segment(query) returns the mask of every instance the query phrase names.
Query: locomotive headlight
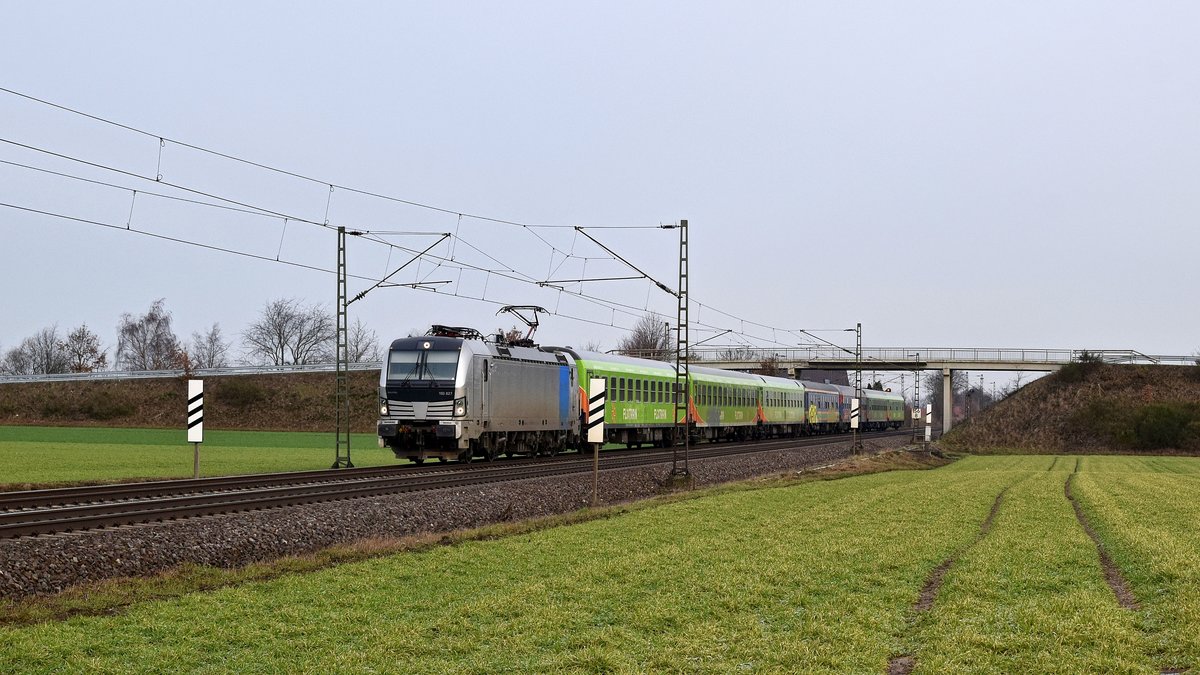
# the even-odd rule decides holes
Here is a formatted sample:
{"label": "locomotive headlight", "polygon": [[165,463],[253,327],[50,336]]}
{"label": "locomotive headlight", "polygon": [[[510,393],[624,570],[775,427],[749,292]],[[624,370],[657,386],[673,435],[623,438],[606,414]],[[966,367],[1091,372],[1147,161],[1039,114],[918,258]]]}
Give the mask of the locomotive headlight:
{"label": "locomotive headlight", "polygon": [[459,417],[465,416],[466,412],[466,397],[455,399],[454,406],[454,416]]}
{"label": "locomotive headlight", "polygon": [[381,397],[380,402],[380,414],[383,416],[387,416],[389,412],[389,408],[387,400]]}

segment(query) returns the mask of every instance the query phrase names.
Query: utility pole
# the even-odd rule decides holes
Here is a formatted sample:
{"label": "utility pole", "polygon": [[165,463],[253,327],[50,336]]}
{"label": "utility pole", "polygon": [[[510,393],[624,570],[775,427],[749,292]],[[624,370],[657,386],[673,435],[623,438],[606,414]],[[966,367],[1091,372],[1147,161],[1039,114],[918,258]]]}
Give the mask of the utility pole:
{"label": "utility pole", "polygon": [[979,373],[979,378],[980,384],[978,389],[979,395],[979,407],[981,413],[984,406],[984,384],[983,386],[984,377],[983,373]]}
{"label": "utility pole", "polygon": [[336,393],[335,397],[337,428],[336,433],[335,460],[331,468],[353,468],[350,455],[350,402],[348,388],[348,346],[347,321],[346,228],[340,225],[337,229],[338,252],[337,257],[337,323],[336,346],[337,355],[336,376]]}
{"label": "utility pole", "polygon": [[914,354],[914,374],[915,384],[913,412],[913,440],[916,441],[918,436],[918,430],[920,426],[917,422],[919,421],[921,412],[920,383],[920,357],[919,352]]}
{"label": "utility pole", "polygon": [[[685,480],[690,476],[688,463],[690,451],[690,412],[688,402],[690,375],[689,363],[688,310],[688,220],[680,220],[679,277],[677,315],[676,365],[675,398],[675,436],[672,445],[673,450],[671,479],[681,478]],[[683,439],[682,456],[678,442],[681,434]]]}

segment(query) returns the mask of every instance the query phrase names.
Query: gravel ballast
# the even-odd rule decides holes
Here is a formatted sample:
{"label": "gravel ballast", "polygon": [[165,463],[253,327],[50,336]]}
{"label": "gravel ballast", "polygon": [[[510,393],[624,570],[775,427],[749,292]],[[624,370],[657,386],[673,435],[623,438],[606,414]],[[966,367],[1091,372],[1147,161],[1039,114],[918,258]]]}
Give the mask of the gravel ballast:
{"label": "gravel ballast", "polygon": [[[490,524],[572,512],[589,505],[593,489],[590,472],[565,476],[531,479],[472,487],[373,497],[84,532],[0,540],[0,597],[11,599],[56,593],[84,582],[151,575],[188,563],[229,569],[370,538],[393,538],[468,529]],[[688,464],[696,488],[832,464],[851,455],[849,441],[813,447],[693,460]],[[598,478],[601,505],[614,505],[664,493],[663,481],[671,468],[669,464],[605,471]],[[873,453],[907,444],[904,437],[866,440],[865,451]]]}

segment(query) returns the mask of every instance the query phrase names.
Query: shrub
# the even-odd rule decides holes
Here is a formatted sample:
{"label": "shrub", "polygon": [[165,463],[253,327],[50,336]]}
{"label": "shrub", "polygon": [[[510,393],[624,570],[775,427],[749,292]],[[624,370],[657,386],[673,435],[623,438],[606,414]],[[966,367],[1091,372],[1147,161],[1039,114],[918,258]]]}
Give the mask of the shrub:
{"label": "shrub", "polygon": [[217,400],[236,409],[245,409],[264,400],[267,393],[264,388],[251,381],[233,378],[229,378],[221,382],[214,393]]}
{"label": "shrub", "polygon": [[1071,384],[1083,381],[1103,364],[1102,356],[1083,350],[1075,360],[1061,368],[1056,375],[1056,382],[1063,384]]}
{"label": "shrub", "polygon": [[1148,404],[1137,411],[1133,428],[1136,447],[1149,450],[1171,448],[1182,448],[1190,442],[1200,416],[1200,412],[1194,404]]}
{"label": "shrub", "polygon": [[40,413],[42,417],[46,418],[67,417],[71,416],[71,409],[60,397],[52,396],[42,402],[40,408]]}
{"label": "shrub", "polygon": [[126,401],[118,400],[111,392],[102,390],[91,395],[80,405],[80,412],[86,417],[94,420],[103,421],[132,415],[135,411],[135,407]]}
{"label": "shrub", "polygon": [[1066,430],[1070,435],[1083,437],[1122,447],[1130,447],[1134,442],[1133,423],[1133,413],[1129,408],[1109,399],[1098,399],[1089,402],[1070,416],[1066,422]]}

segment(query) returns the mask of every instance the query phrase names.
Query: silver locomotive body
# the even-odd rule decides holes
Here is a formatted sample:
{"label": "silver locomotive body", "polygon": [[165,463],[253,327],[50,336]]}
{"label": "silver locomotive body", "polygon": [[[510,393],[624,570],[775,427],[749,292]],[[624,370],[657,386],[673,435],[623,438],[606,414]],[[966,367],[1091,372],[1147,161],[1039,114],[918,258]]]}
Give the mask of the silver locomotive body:
{"label": "silver locomotive body", "polygon": [[492,459],[501,454],[552,454],[578,445],[580,424],[579,396],[575,365],[571,355],[525,347],[499,345],[478,339],[432,335],[393,341],[380,378],[380,418],[377,426],[381,444],[391,448],[397,457],[419,463],[431,458],[469,460],[477,456]]}

